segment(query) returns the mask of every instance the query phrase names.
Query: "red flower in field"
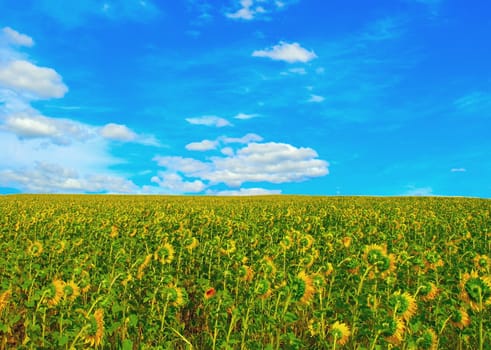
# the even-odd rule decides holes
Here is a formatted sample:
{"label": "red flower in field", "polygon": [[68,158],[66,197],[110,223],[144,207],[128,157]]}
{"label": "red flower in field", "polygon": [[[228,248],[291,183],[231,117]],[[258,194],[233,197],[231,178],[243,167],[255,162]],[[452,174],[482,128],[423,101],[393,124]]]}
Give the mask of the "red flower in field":
{"label": "red flower in field", "polygon": [[210,288],[206,291],[204,297],[206,298],[204,299],[209,299],[213,297],[216,293],[216,292],[215,288],[211,287],[213,288]]}

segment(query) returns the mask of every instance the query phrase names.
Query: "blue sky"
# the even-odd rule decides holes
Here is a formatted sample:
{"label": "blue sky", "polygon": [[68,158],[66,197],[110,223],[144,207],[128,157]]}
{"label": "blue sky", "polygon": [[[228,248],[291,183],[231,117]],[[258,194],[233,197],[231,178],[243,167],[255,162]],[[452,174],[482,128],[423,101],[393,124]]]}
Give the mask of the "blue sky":
{"label": "blue sky", "polygon": [[490,2],[484,1],[421,0],[352,1],[348,0],[185,0],[173,1],[139,0],[90,0],[68,1],[42,0],[0,0],[0,149],[0,193],[83,193],[226,194],[439,195],[491,197],[491,34]]}

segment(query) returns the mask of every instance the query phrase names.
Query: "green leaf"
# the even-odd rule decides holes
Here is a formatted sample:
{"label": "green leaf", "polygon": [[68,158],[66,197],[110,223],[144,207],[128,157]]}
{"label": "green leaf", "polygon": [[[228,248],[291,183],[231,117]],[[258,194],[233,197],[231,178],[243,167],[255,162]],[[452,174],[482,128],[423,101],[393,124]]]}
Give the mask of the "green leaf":
{"label": "green leaf", "polygon": [[125,339],[122,344],[122,350],[133,350],[133,342],[130,340],[129,339]]}

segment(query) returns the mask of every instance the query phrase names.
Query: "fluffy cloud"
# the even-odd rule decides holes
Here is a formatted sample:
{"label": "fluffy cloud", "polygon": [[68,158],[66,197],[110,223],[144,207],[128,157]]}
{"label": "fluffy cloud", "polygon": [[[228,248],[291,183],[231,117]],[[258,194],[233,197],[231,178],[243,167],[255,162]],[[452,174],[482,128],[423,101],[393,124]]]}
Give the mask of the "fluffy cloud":
{"label": "fluffy cloud", "polygon": [[260,115],[256,114],[251,114],[239,113],[233,118],[241,120],[246,120],[258,117]]}
{"label": "fluffy cloud", "polygon": [[219,139],[226,144],[231,143],[237,143],[246,144],[251,142],[262,141],[263,139],[262,137],[256,134],[252,133],[249,133],[244,136],[239,138],[235,138],[229,137],[224,136]]}
{"label": "fluffy cloud", "polygon": [[159,175],[152,177],[151,181],[159,185],[159,187],[168,193],[196,193],[201,192],[207,187],[203,182],[199,180],[189,181],[184,181],[182,177],[178,173],[173,173],[159,172]]}
{"label": "fluffy cloud", "polygon": [[453,168],[449,171],[454,172],[466,172],[466,169],[464,168]]}
{"label": "fluffy cloud", "polygon": [[122,141],[133,141],[137,138],[137,134],[130,129],[124,125],[110,123],[101,128],[100,133],[104,138],[113,140]]}
{"label": "fluffy cloud", "polygon": [[267,49],[263,50],[257,50],[252,53],[252,57],[264,57],[276,60],[284,61],[290,63],[300,62],[304,63],[312,60],[317,57],[313,51],[309,51],[302,47],[297,43],[288,43],[281,41],[279,44]]}
{"label": "fluffy cloud", "polygon": [[14,91],[19,94],[27,94],[34,98],[58,98],[63,96],[68,90],[61,77],[54,69],[37,66],[25,60],[15,60],[8,63],[4,66],[0,66],[0,86]]}
{"label": "fluffy cloud", "polygon": [[86,140],[93,132],[90,127],[83,124],[66,119],[59,119],[51,118],[40,115],[32,115],[25,112],[21,112],[7,117],[3,125],[0,125],[0,128],[8,131],[21,138],[43,138],[51,140],[54,144],[65,145],[69,144],[75,140]]}
{"label": "fluffy cloud", "polygon": [[416,188],[413,186],[409,186],[412,188],[405,193],[402,195],[409,196],[434,196],[433,191],[431,187],[426,187]]}
{"label": "fluffy cloud", "polygon": [[34,45],[34,42],[32,38],[24,34],[22,34],[9,27],[5,27],[1,30],[3,35],[9,43],[16,45],[30,47]]}
{"label": "fluffy cloud", "polygon": [[193,142],[186,145],[185,147],[187,150],[196,151],[206,151],[215,149],[217,146],[217,141],[205,140],[204,140],[200,142]]}
{"label": "fluffy cloud", "polygon": [[316,95],[311,95],[310,100],[309,98],[308,102],[315,103],[319,103],[324,101],[326,99],[322,96]]}
{"label": "fluffy cloud", "polygon": [[37,162],[33,168],[14,170],[10,169],[0,170],[0,185],[5,186],[14,186],[28,192],[41,193],[72,193],[95,192],[128,193],[132,193],[138,191],[138,187],[132,182],[121,177],[107,174],[96,174],[81,176],[76,170],[63,167],[57,164],[41,162]]}
{"label": "fluffy cloud", "polygon": [[191,158],[160,156],[153,158],[159,165],[165,167],[168,172],[177,172],[191,178],[198,178],[203,181],[207,181],[210,185],[222,183],[234,187],[238,187],[247,182],[266,182],[277,183],[296,182],[315,177],[323,176],[328,174],[328,162],[317,158],[318,154],[312,148],[298,148],[288,144],[271,142],[267,143],[260,143],[252,142],[234,152],[225,152],[226,157],[210,157],[210,161],[206,162]]}
{"label": "fluffy cloud", "polygon": [[240,20],[244,20],[248,21],[262,18],[267,19],[266,14],[274,12],[280,10],[284,9],[288,4],[296,2],[297,0],[284,1],[262,0],[237,0],[236,3],[237,3],[236,10],[232,12],[226,12],[225,16],[231,19]]}
{"label": "fluffy cloud", "polygon": [[207,194],[215,195],[220,196],[241,196],[264,195],[268,195],[281,194],[281,190],[270,190],[262,188],[241,188],[238,190],[234,190],[212,191],[208,191]]}
{"label": "fluffy cloud", "polygon": [[461,111],[468,113],[486,113],[489,117],[491,108],[491,93],[487,92],[479,91],[474,91],[463,96],[454,101],[455,106]]}
{"label": "fluffy cloud", "polygon": [[191,124],[200,125],[211,126],[220,127],[231,126],[231,123],[226,120],[226,119],[215,116],[201,116],[203,117],[187,118],[185,120]]}

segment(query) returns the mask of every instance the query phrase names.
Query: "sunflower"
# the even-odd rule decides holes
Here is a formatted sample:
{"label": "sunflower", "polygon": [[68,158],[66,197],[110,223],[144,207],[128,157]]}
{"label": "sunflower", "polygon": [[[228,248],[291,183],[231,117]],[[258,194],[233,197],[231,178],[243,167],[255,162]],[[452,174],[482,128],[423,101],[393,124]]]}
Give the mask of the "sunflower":
{"label": "sunflower", "polygon": [[148,254],[145,258],[142,264],[139,266],[136,277],[140,280],[143,278],[145,268],[148,266],[151,261],[153,254]]}
{"label": "sunflower", "polygon": [[255,289],[255,293],[262,299],[266,299],[267,298],[272,294],[271,285],[269,281],[265,279],[261,279],[257,284]]}
{"label": "sunflower", "polygon": [[462,330],[464,328],[469,326],[471,322],[469,315],[465,309],[461,307],[453,312],[450,321],[451,324],[456,327]]}
{"label": "sunflower", "polygon": [[347,343],[349,338],[351,334],[351,332],[349,328],[345,323],[341,323],[337,321],[333,324],[332,324],[329,330],[329,333],[333,341],[334,342],[339,345],[343,345]]}
{"label": "sunflower", "polygon": [[435,270],[440,267],[444,267],[444,263],[440,256],[437,252],[433,251],[429,251],[424,254],[424,261],[425,269],[426,271],[431,270]]}
{"label": "sunflower", "polygon": [[428,350],[437,350],[438,348],[438,338],[435,332],[432,328],[427,328],[417,340],[417,342],[418,348]]}
{"label": "sunflower", "polygon": [[385,246],[383,247],[379,245],[371,244],[372,245],[367,245],[364,250],[363,259],[366,262],[370,265],[376,265],[381,258],[385,256],[387,256],[387,250]]}
{"label": "sunflower", "polygon": [[284,236],[282,240],[280,241],[280,245],[285,251],[291,248],[293,243],[293,240],[290,234],[289,234],[285,236]]}
{"label": "sunflower", "polygon": [[0,295],[0,314],[4,308],[5,309],[7,305],[9,300],[12,293],[10,289],[8,290],[7,290],[1,294]]}
{"label": "sunflower", "polygon": [[47,302],[49,306],[57,306],[63,297],[65,292],[65,285],[66,285],[64,281],[58,279],[54,279],[50,287],[49,292],[49,297],[47,301]]}
{"label": "sunflower", "polygon": [[380,324],[381,334],[385,339],[387,341],[392,344],[397,345],[401,342],[404,336],[405,326],[402,318],[398,317],[388,317]]}
{"label": "sunflower", "polygon": [[321,326],[319,322],[314,319],[310,319],[308,323],[307,327],[311,336],[313,337],[319,334],[321,330]]}
{"label": "sunflower", "polygon": [[436,287],[434,283],[430,282],[424,282],[422,286],[420,287],[419,292],[423,301],[430,301],[434,299],[439,294],[440,290]]}
{"label": "sunflower", "polygon": [[305,234],[301,236],[298,241],[300,248],[300,250],[304,252],[308,250],[312,245],[314,243],[314,239],[312,235],[308,234]]}
{"label": "sunflower", "polygon": [[491,266],[491,258],[486,255],[483,255],[477,254],[473,260],[475,268],[481,272],[490,272]]}
{"label": "sunflower", "polygon": [[192,252],[193,249],[197,247],[199,243],[197,239],[194,237],[189,237],[189,238],[185,240],[185,248],[190,252]]}
{"label": "sunflower", "polygon": [[471,273],[465,273],[462,278],[460,284],[461,294],[460,292],[461,299],[465,302],[470,306],[472,310],[477,311],[483,311],[485,306],[491,305],[491,278],[487,276],[485,277],[480,277],[476,271],[472,271]]}
{"label": "sunflower", "polygon": [[236,244],[235,240],[228,240],[230,241],[226,241],[222,248],[220,248],[220,253],[226,255],[230,255],[236,252]]}
{"label": "sunflower", "polygon": [[391,272],[395,271],[396,267],[395,262],[396,259],[394,254],[387,254],[387,249],[384,245],[383,247],[378,245],[373,244],[365,247],[363,259],[372,269],[369,274],[369,278],[372,279],[378,276],[382,278],[386,278]]}
{"label": "sunflower", "polygon": [[306,267],[307,269],[311,267],[319,256],[319,252],[317,249],[313,249],[311,253],[306,255],[300,259],[300,264]]}
{"label": "sunflower", "polygon": [[115,225],[113,225],[111,229],[111,233],[108,235],[112,238],[116,238],[118,236],[119,232],[119,228]]}
{"label": "sunflower", "polygon": [[27,249],[27,253],[32,256],[35,257],[39,257],[43,252],[43,246],[41,242],[37,241],[31,242],[30,240],[30,243]]}
{"label": "sunflower", "polygon": [[166,243],[158,249],[157,250],[154,254],[154,258],[155,260],[159,260],[162,264],[169,264],[173,261],[175,252],[173,247],[170,243]]}
{"label": "sunflower", "polygon": [[264,273],[266,276],[271,277],[275,275],[277,271],[277,269],[272,258],[268,256],[267,256],[263,258],[263,264],[261,264],[261,269]]}
{"label": "sunflower", "polygon": [[250,282],[253,278],[254,274],[254,272],[251,267],[247,266],[248,265],[244,265],[239,268],[238,274],[242,281]]}
{"label": "sunflower", "polygon": [[90,328],[85,336],[85,343],[93,347],[99,346],[102,342],[103,337],[104,333],[104,318],[103,320],[104,312],[101,308],[95,311],[93,315],[90,316],[89,321]]}
{"label": "sunflower", "polygon": [[184,289],[179,287],[177,287],[174,285],[170,285],[167,289],[167,300],[169,301],[170,305],[177,307],[184,306],[186,303],[187,295]]}
{"label": "sunflower", "polygon": [[216,292],[215,288],[212,287],[207,290],[206,291],[204,295],[205,299],[209,299],[213,297],[216,293]]}
{"label": "sunflower", "polygon": [[352,242],[352,238],[350,237],[344,237],[342,241],[342,243],[345,248],[349,248]]}
{"label": "sunflower", "polygon": [[293,300],[298,301],[303,304],[309,304],[315,292],[315,288],[313,285],[312,278],[305,273],[305,271],[301,271],[292,281],[291,289],[293,298]]}
{"label": "sunflower", "polygon": [[66,241],[62,240],[57,242],[56,243],[53,248],[54,251],[58,254],[60,254],[65,250],[66,246]]}
{"label": "sunflower", "polygon": [[389,304],[394,314],[394,317],[402,317],[405,321],[409,321],[412,316],[416,313],[417,309],[417,305],[415,299],[412,295],[407,292],[405,292],[402,294],[398,291],[394,293],[389,297]]}
{"label": "sunflower", "polygon": [[70,301],[74,301],[80,294],[80,289],[76,283],[73,280],[66,283],[65,282],[64,291],[64,295],[66,299]]}

